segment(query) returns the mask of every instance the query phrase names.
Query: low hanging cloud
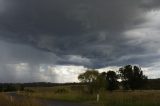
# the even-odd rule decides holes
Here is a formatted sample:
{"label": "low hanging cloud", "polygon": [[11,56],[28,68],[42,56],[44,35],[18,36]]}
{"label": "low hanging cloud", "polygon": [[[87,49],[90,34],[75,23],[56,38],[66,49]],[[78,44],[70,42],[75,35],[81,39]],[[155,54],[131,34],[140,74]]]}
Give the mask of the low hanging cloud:
{"label": "low hanging cloud", "polygon": [[[38,71],[33,70],[39,70],[42,64],[46,65],[46,70],[48,70],[47,66],[57,66],[55,65],[66,66],[71,65],[79,67],[80,66],[90,68],[100,68],[114,66],[119,67],[128,64],[137,64],[153,72],[158,72],[158,67],[160,54],[159,43],[160,45],[159,37],[160,19],[160,4],[159,0],[125,0],[121,1],[111,0],[71,0],[26,0],[18,1],[20,0],[0,0],[0,59],[0,65],[1,63],[0,74],[10,77],[11,79],[4,78],[1,76],[4,81],[9,81],[14,77],[21,76],[19,70],[15,76],[11,70],[16,64],[29,64],[25,67],[29,67],[24,75],[28,75],[36,72],[35,76],[40,76],[43,74]],[[27,78],[34,77],[33,81],[41,81],[41,78],[32,76]],[[54,82],[55,78],[45,77],[46,80]],[[14,80],[17,81],[22,78],[16,79]],[[57,74],[52,76],[57,77]],[[33,68],[37,67],[37,69]]]}

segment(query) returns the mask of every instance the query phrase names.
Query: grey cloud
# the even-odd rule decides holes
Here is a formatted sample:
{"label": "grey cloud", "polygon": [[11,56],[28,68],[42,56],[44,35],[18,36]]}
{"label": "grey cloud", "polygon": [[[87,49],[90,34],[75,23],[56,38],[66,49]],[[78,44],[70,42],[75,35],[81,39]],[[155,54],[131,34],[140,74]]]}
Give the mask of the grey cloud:
{"label": "grey cloud", "polygon": [[[143,0],[125,0],[121,1],[113,0],[99,0],[101,1],[93,0],[44,0],[20,0],[1,0],[5,7],[1,13],[0,11],[0,39],[6,42],[13,43],[17,45],[15,49],[10,48],[9,54],[11,58],[15,57],[17,61],[25,61],[30,63],[34,63],[59,64],[71,64],[82,65],[92,67],[101,67],[107,65],[122,65],[128,63],[140,63],[139,60],[141,60],[141,63],[150,64],[145,62],[146,61],[143,57],[141,58],[133,57],[133,55],[139,55],[148,54],[148,48],[143,46],[147,44],[134,45],[128,42],[133,40],[125,36],[124,32],[131,30],[147,21],[145,15],[147,12],[159,7],[159,3],[158,0],[147,2]],[[124,59],[125,55],[129,59]],[[80,56],[75,58],[73,59],[74,56]],[[73,56],[72,58],[66,56]],[[29,48],[25,46],[29,46]]]}
{"label": "grey cloud", "polygon": [[142,0],[141,6],[145,8],[146,9],[159,9],[160,7],[159,8],[160,4],[160,1],[158,0]]}
{"label": "grey cloud", "polygon": [[43,81],[55,82],[57,81],[56,76],[56,75],[54,72],[53,74],[49,71],[48,70],[44,73],[40,71],[40,67],[39,65],[35,65],[34,63],[34,65],[26,63],[21,63],[17,64],[1,64],[0,67],[0,71],[1,69],[0,73],[1,73],[0,75],[0,79],[1,83],[5,83],[7,82],[11,83],[16,82],[16,83],[33,82],[45,82]]}

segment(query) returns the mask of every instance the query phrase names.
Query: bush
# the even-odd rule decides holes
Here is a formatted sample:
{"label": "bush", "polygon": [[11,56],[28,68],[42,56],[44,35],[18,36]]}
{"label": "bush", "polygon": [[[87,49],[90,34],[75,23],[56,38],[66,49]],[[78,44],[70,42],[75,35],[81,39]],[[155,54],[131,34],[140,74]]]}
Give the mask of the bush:
{"label": "bush", "polygon": [[55,93],[61,94],[66,93],[68,93],[68,90],[64,88],[57,88],[59,89],[55,90]]}

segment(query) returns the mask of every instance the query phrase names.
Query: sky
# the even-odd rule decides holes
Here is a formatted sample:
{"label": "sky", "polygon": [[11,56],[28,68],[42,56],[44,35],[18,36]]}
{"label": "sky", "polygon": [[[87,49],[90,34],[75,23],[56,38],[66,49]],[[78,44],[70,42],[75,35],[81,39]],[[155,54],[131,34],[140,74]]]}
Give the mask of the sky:
{"label": "sky", "polygon": [[59,83],[67,82],[78,82],[77,75],[88,69],[96,69],[100,71],[117,70],[119,68],[128,64],[137,65],[141,67],[146,75],[150,78],[160,78],[160,9],[160,0],[0,0],[0,82],[61,82]]}

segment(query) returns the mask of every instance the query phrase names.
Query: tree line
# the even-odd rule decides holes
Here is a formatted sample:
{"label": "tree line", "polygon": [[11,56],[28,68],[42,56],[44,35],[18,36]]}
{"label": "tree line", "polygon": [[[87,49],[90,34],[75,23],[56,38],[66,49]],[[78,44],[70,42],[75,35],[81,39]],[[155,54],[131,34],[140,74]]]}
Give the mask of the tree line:
{"label": "tree line", "polygon": [[126,66],[119,68],[120,69],[116,72],[113,70],[109,70],[111,71],[99,73],[97,70],[93,69],[86,70],[86,72],[82,73],[78,76],[79,81],[82,83],[83,83],[87,84],[88,88],[91,93],[96,92],[98,92],[100,90],[107,90],[112,91],[118,89],[130,90],[141,89],[143,87],[144,87],[148,80],[147,76],[143,74],[143,73],[142,69],[138,66],[126,65]]}

